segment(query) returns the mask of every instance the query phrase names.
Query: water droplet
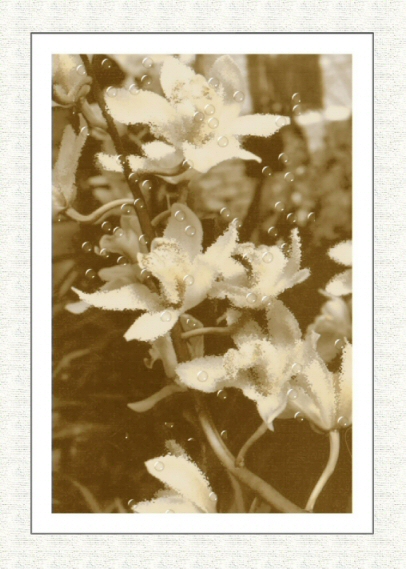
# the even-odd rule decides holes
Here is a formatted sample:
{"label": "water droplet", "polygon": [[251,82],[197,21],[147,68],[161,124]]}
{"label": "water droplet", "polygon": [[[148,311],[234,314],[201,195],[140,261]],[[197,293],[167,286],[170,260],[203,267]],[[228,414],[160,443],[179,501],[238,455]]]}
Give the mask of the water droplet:
{"label": "water droplet", "polygon": [[149,57],[145,57],[142,61],[142,65],[146,68],[148,69],[152,67],[153,65],[153,60]]}
{"label": "water droplet", "polygon": [[106,233],[110,233],[111,232],[113,228],[112,224],[108,221],[104,221],[101,225],[102,230]]}
{"label": "water droplet", "polygon": [[175,219],[180,222],[184,221],[186,216],[182,210],[177,210],[174,215]]}
{"label": "water droplet", "polygon": [[299,93],[297,92],[292,95],[291,99],[294,104],[297,104],[301,102],[301,97]]}
{"label": "water droplet", "polygon": [[144,180],[141,185],[141,188],[144,190],[151,190],[153,186],[151,180]]}
{"label": "water droplet", "polygon": [[253,293],[251,292],[246,295],[246,300],[251,304],[255,304],[257,300],[257,296]]}
{"label": "water droplet", "polygon": [[204,121],[204,114],[201,112],[198,111],[194,113],[194,121],[198,123],[200,123]]}
{"label": "water droplet", "polygon": [[142,280],[150,278],[150,275],[147,269],[145,268],[141,270],[140,275],[140,276]]}
{"label": "water droplet", "polygon": [[236,227],[238,229],[240,229],[242,227],[242,223],[239,219],[239,217],[238,219],[237,217],[233,219],[232,222]]}
{"label": "water droplet", "polygon": [[284,211],[285,207],[284,203],[280,201],[279,201],[277,202],[276,202],[274,207],[275,211],[282,212]]}
{"label": "water droplet", "polygon": [[100,251],[100,256],[105,257],[103,258],[108,258],[110,257],[110,253],[109,252],[106,248],[102,248]]}
{"label": "water droplet", "polygon": [[303,422],[305,419],[304,414],[299,411],[297,412],[296,412],[294,416],[295,420],[299,422]]}
{"label": "water droplet", "polygon": [[266,263],[268,263],[272,262],[273,258],[273,254],[268,251],[262,255],[262,261]]}
{"label": "water droplet", "polygon": [[223,136],[222,136],[217,139],[218,146],[219,145],[221,147],[225,147],[227,146],[229,142],[227,137]]}
{"label": "water droplet", "polygon": [[140,92],[140,88],[139,90],[138,86],[134,83],[130,85],[128,89],[131,95],[138,95]]}
{"label": "water droplet", "polygon": [[190,160],[185,159],[182,164],[183,168],[188,169],[192,169],[194,165],[194,163]]}
{"label": "water droplet", "polygon": [[220,211],[220,214],[223,218],[228,219],[229,219],[231,215],[231,211],[227,207],[223,207]]}
{"label": "water droplet", "polygon": [[298,105],[293,106],[292,111],[295,116],[300,116],[302,114],[303,110],[303,109],[302,105],[298,104]]}
{"label": "water droplet", "polygon": [[137,502],[135,501],[137,500],[131,499],[127,501],[129,502],[127,503],[129,508],[131,508],[136,505]]}
{"label": "water droplet", "polygon": [[120,238],[124,236],[124,232],[122,228],[121,227],[116,227],[113,231],[113,233],[116,237]]}
{"label": "water droplet", "polygon": [[107,96],[112,97],[116,97],[117,93],[117,89],[114,87],[108,87],[106,90],[106,92]]}
{"label": "water droplet", "polygon": [[138,199],[134,200],[134,206],[138,209],[145,209],[145,204],[141,198],[136,198]]}
{"label": "water droplet", "polygon": [[278,116],[275,122],[275,124],[280,128],[281,128],[287,124],[286,118],[282,116]]}
{"label": "water droplet", "polygon": [[141,234],[139,238],[139,243],[142,245],[146,245],[146,247],[149,243],[149,241],[146,235],[145,234]]}
{"label": "water droplet", "polygon": [[289,223],[294,224],[298,221],[297,220],[294,213],[289,213],[286,218],[288,222]]}
{"label": "water droplet", "polygon": [[187,318],[186,321],[186,325],[190,328],[192,329],[196,327],[196,322],[191,318]]}
{"label": "water droplet", "polygon": [[225,390],[220,389],[217,393],[217,397],[221,400],[226,400],[227,398],[227,394]]}
{"label": "water droplet", "polygon": [[193,226],[189,225],[187,227],[186,225],[185,231],[186,235],[190,236],[194,236],[196,234],[196,230]]}
{"label": "water droplet", "polygon": [[211,104],[207,104],[204,108],[205,113],[208,115],[213,115],[215,112],[215,107]]}
{"label": "water droplet", "polygon": [[279,154],[278,158],[283,164],[287,164],[289,161],[288,157],[286,153],[283,153]]}
{"label": "water droplet", "polygon": [[88,253],[92,252],[93,248],[91,243],[88,241],[87,241],[83,243],[81,247],[84,252]]}
{"label": "water droplet", "polygon": [[215,118],[213,117],[209,119],[208,122],[209,127],[213,129],[217,128],[219,124],[219,121]]}
{"label": "water droplet", "polygon": [[121,155],[117,155],[116,158],[115,157],[117,163],[120,164],[121,164],[122,158],[123,160],[123,155],[119,154]]}
{"label": "water droplet", "polygon": [[62,215],[58,215],[56,219],[57,222],[60,223],[64,221],[64,217]]}
{"label": "water droplet", "polygon": [[160,461],[156,461],[154,465],[154,469],[159,472],[163,471],[165,466],[164,467],[164,463]]}
{"label": "water droplet", "polygon": [[85,273],[85,275],[88,279],[92,280],[96,278],[97,276],[97,274],[95,270],[93,269],[87,269]]}
{"label": "water droplet", "polygon": [[291,371],[292,369],[292,374],[295,375],[300,374],[302,371],[302,366],[298,363],[294,363],[292,366]]}
{"label": "water droplet", "polygon": [[265,295],[261,298],[261,302],[269,306],[272,304],[272,300],[270,296],[266,295]]}
{"label": "water droplet", "polygon": [[292,172],[287,172],[284,176],[285,181],[289,183],[292,183],[294,180],[294,176]]}
{"label": "water droplet", "polygon": [[119,258],[118,256],[117,263],[119,265],[125,265],[129,264],[129,263],[128,259],[124,256],[120,256]]}
{"label": "water droplet", "polygon": [[289,252],[290,248],[288,244],[289,243],[283,243],[280,245],[280,249],[283,253],[287,254]]}
{"label": "water droplet", "polygon": [[278,232],[276,228],[277,227],[271,226],[268,230],[267,232],[269,236],[276,238],[278,236]]}
{"label": "water droplet", "polygon": [[220,434],[221,437],[225,440],[227,440],[228,436],[227,430],[222,430]]}
{"label": "water droplet", "polygon": [[219,86],[219,80],[217,78],[213,77],[211,77],[210,79],[209,77],[208,83],[211,87],[216,88]]}
{"label": "water droplet", "polygon": [[191,275],[187,275],[183,278],[183,282],[188,286],[190,286],[194,284],[194,277]]}
{"label": "water droplet", "polygon": [[88,136],[89,134],[89,130],[87,126],[83,126],[80,130],[80,133],[85,136]]}
{"label": "water droplet", "polygon": [[85,76],[86,74],[86,70],[84,65],[82,64],[81,64],[76,67],[76,69],[77,73],[82,76]]}
{"label": "water droplet", "polygon": [[344,416],[340,416],[337,421],[337,425],[342,428],[345,428],[349,426],[350,422],[348,418]]}
{"label": "water droplet", "polygon": [[337,349],[341,349],[344,348],[345,344],[343,340],[341,339],[337,339],[335,342],[335,346]]}
{"label": "water droplet", "polygon": [[307,216],[307,220],[312,223],[315,222],[315,214],[314,212],[310,212]]}
{"label": "water droplet", "polygon": [[243,92],[241,91],[235,91],[233,95],[233,99],[237,102],[243,102],[245,98],[245,96]]}
{"label": "water droplet", "polygon": [[170,509],[169,509],[164,512],[168,514],[175,513],[174,510]]}
{"label": "water droplet", "polygon": [[147,75],[143,75],[141,78],[141,83],[142,87],[146,88],[147,87],[151,86],[152,82],[152,78]]}
{"label": "water droplet", "polygon": [[104,58],[101,63],[101,67],[105,70],[107,70],[111,69],[112,65],[112,63],[108,58]]}
{"label": "water droplet", "polygon": [[214,492],[210,492],[209,497],[209,499],[213,502],[217,502],[218,498],[216,494]]}
{"label": "water droplet", "polygon": [[268,177],[272,176],[272,171],[270,166],[266,166],[262,168],[262,173],[263,175]]}
{"label": "water droplet", "polygon": [[196,443],[196,442],[195,438],[191,437],[190,436],[187,440],[187,442],[191,445]]}
{"label": "water droplet", "polygon": [[172,317],[170,312],[168,311],[163,311],[160,316],[161,321],[166,322],[167,322],[171,321]]}
{"label": "water droplet", "polygon": [[131,215],[133,212],[133,208],[128,204],[123,204],[121,207],[121,211],[123,214],[124,215]]}
{"label": "water droplet", "polygon": [[171,421],[167,422],[164,422],[164,426],[169,429],[173,429],[174,427],[174,422],[170,422]]}
{"label": "water droplet", "polygon": [[207,381],[208,377],[208,373],[202,370],[197,373],[197,377],[198,381],[203,382]]}
{"label": "water droplet", "polygon": [[292,400],[293,400],[297,399],[298,395],[295,389],[289,389],[287,393],[287,397]]}
{"label": "water droplet", "polygon": [[138,181],[138,179],[136,173],[132,172],[128,177],[128,180],[133,183],[137,183]]}

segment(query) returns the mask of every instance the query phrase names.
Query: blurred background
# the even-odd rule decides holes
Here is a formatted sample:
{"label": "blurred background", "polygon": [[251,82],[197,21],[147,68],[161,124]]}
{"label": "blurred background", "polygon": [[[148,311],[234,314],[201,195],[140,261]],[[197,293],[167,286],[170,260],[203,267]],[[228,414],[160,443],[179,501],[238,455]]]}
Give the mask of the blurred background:
{"label": "blurred background", "polygon": [[[54,349],[53,420],[53,512],[131,512],[131,503],[151,498],[160,485],[144,468],[144,461],[163,452],[166,439],[176,439],[209,475],[213,488],[221,499],[219,506],[223,512],[231,500],[229,480],[205,443],[194,416],[190,393],[182,394],[160,404],[146,414],[137,414],[127,408],[127,404],[147,397],[164,386],[163,371],[158,363],[148,370],[144,364],[149,345],[123,341],[123,334],[132,322],[132,316],[91,309],[77,316],[64,308],[76,300],[71,286],[91,292],[102,284],[97,271],[118,261],[112,255],[108,260],[94,252],[101,237],[119,223],[119,216],[108,221],[110,225],[84,226],[61,215],[55,220],[53,238]],[[251,137],[244,141],[244,147],[262,157],[262,164],[235,160],[222,163],[191,182],[190,205],[202,220],[208,244],[237,216],[241,221],[241,240],[286,246],[292,227],[299,227],[303,248],[303,265],[311,268],[312,278],[280,297],[297,316],[303,331],[315,318],[325,300],[319,291],[340,268],[325,255],[329,247],[352,236],[352,162],[351,55],[240,55],[233,56],[243,72],[247,84],[243,113],[270,113],[291,116],[291,123],[269,139]],[[256,444],[247,466],[267,480],[290,499],[303,507],[328,458],[328,442],[324,435],[293,421],[276,421],[275,435],[269,432]],[[86,213],[113,199],[130,196],[121,174],[101,173],[93,160],[99,150],[113,152],[108,139],[95,129],[88,138],[78,166],[76,182],[79,189],[76,210]],[[160,92],[159,72],[164,56],[94,54],[93,66],[102,87],[127,85],[134,82],[141,88]],[[235,390],[208,397],[212,414],[231,451],[236,453],[261,422],[252,403]],[[351,431],[343,432],[342,451],[337,469],[316,505],[319,512],[345,512],[351,509]],[[152,216],[164,211],[177,188],[151,175],[143,190]],[[63,130],[67,124],[77,125],[79,111],[74,107],[53,106],[53,148],[56,161]],[[148,127],[137,125],[121,132],[126,149],[130,152],[133,145],[152,140]],[[207,77],[216,55],[178,56]],[[217,342],[207,342],[207,353],[220,353],[230,346]],[[203,303],[192,314],[210,316],[214,308]],[[149,56],[154,64],[146,71],[143,62]]]}

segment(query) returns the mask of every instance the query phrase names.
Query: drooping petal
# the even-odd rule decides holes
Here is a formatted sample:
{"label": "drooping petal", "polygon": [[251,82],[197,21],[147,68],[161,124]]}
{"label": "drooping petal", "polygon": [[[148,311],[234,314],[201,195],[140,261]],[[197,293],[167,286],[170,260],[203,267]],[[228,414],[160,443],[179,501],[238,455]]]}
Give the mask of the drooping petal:
{"label": "drooping petal", "polygon": [[347,342],[343,350],[341,370],[340,371],[338,381],[338,405],[337,414],[345,417],[348,421],[352,422],[352,349],[352,345]]}
{"label": "drooping petal", "polygon": [[147,412],[151,409],[158,403],[164,399],[172,395],[183,391],[180,387],[174,384],[166,386],[151,396],[147,398],[140,401],[134,402],[127,405],[132,410],[139,413]]}
{"label": "drooping petal", "polygon": [[199,219],[193,211],[184,204],[174,203],[171,208],[171,215],[169,219],[163,235],[167,239],[174,239],[179,243],[180,247],[188,253],[190,259],[193,260],[202,251],[203,231],[201,223]]}
{"label": "drooping petal", "polygon": [[87,311],[90,307],[90,305],[83,301],[77,301],[79,302],[69,303],[65,306],[66,310],[71,313],[77,315],[82,314]]}
{"label": "drooping petal", "polygon": [[209,76],[219,80],[220,84],[220,88],[224,91],[225,102],[235,102],[233,95],[236,93],[240,92],[244,93],[245,86],[243,77],[239,68],[233,59],[228,55],[223,55],[215,60],[215,61],[209,72]]}
{"label": "drooping petal", "polygon": [[284,126],[290,124],[290,119],[287,117],[281,117],[277,115],[263,114],[257,114],[253,115],[247,115],[238,117],[230,126],[230,133],[234,135],[246,135],[268,137],[274,134]]}
{"label": "drooping petal", "polygon": [[204,512],[209,513],[215,513],[216,509],[216,501],[210,497],[214,497],[209,482],[203,473],[193,461],[188,456],[177,456],[167,455],[148,460],[145,464],[149,473],[182,496],[187,500],[193,503]]}
{"label": "drooping petal", "polygon": [[109,310],[150,310],[159,308],[159,302],[157,296],[153,293],[144,285],[138,283],[134,283],[118,289],[110,290],[103,290],[92,293],[85,293],[77,289],[72,287],[72,290],[78,295],[81,300],[94,307]]}
{"label": "drooping petal", "polygon": [[282,389],[266,396],[259,394],[258,391],[252,388],[244,388],[243,391],[244,395],[257,403],[257,409],[259,414],[270,430],[274,431],[273,421],[285,410],[287,403],[286,389]]}
{"label": "drooping petal", "polygon": [[238,240],[238,231],[235,223],[231,223],[226,231],[210,246],[206,250],[202,257],[209,265],[213,267],[225,278],[231,278],[237,274],[240,274],[241,266],[233,259],[231,257],[236,248]]}
{"label": "drooping petal", "polygon": [[349,267],[352,266],[352,241],[348,240],[337,244],[328,251],[329,257],[338,263]]}
{"label": "drooping petal", "polygon": [[[214,138],[202,145],[196,146],[188,142],[184,142],[183,146],[183,150],[185,158],[193,163],[194,169],[202,173],[206,172],[221,162],[237,158],[244,160],[254,160],[261,163],[261,158],[252,153],[241,148],[239,143],[235,137],[222,135]],[[224,146],[224,139],[228,141]]]}
{"label": "drooping petal", "polygon": [[297,342],[301,339],[301,331],[298,323],[295,317],[290,310],[286,307],[282,301],[275,299],[267,309],[266,313],[268,328],[268,335],[269,339],[273,344],[287,347]]}
{"label": "drooping petal", "polygon": [[326,291],[330,294],[336,296],[341,296],[353,293],[352,292],[352,269],[348,269],[332,278],[326,286]]}
{"label": "drooping petal", "polygon": [[150,313],[145,313],[139,317],[127,331],[124,335],[124,338],[128,341],[135,340],[151,342],[164,335],[171,330],[176,323],[179,317],[179,311],[168,308],[160,312]]}
{"label": "drooping petal", "polygon": [[156,497],[149,501],[144,501],[134,505],[132,509],[136,513],[144,514],[153,513],[183,513],[181,514],[190,513],[205,513],[192,503],[192,502],[185,499],[176,492],[172,492],[170,496],[169,493],[165,496]]}
{"label": "drooping petal", "polygon": [[223,366],[223,358],[220,356],[205,356],[207,357],[197,358],[189,362],[179,364],[176,371],[182,383],[191,388],[208,393],[216,391],[221,387],[225,377],[225,370]]}
{"label": "drooping petal", "polygon": [[169,333],[158,338],[153,342],[149,351],[150,356],[149,360],[145,359],[143,360],[147,368],[152,369],[153,364],[159,359],[162,361],[165,373],[168,378],[172,378],[176,376],[177,359],[172,340]]}

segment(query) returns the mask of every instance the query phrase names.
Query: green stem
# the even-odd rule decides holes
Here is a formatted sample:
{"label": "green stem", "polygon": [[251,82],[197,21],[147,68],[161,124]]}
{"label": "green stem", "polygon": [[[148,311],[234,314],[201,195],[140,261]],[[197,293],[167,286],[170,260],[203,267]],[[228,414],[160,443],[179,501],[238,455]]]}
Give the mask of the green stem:
{"label": "green stem", "polygon": [[330,448],[330,452],[328,461],[326,466],[322,474],[312,492],[306,505],[306,511],[312,512],[316,503],[317,499],[325,486],[328,480],[333,473],[335,469],[338,459],[340,447],[340,436],[338,430],[333,430],[329,432]]}
{"label": "green stem", "polygon": [[75,209],[71,207],[64,211],[67,216],[76,221],[87,224],[91,224],[98,223],[103,220],[104,216],[111,213],[112,210],[122,205],[127,204],[131,205],[131,200],[127,198],[121,198],[105,204],[96,210],[89,214],[85,215],[80,213]]}

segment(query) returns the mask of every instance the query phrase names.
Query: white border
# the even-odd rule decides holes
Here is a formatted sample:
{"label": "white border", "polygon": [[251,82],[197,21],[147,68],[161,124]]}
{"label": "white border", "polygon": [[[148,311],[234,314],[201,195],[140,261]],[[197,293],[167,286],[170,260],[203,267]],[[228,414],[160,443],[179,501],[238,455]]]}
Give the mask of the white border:
{"label": "white border", "polygon": [[167,34],[99,34],[33,35],[32,74],[32,251],[33,255],[32,280],[32,533],[168,533],[167,516],[100,514],[51,514],[51,507],[51,207],[51,166],[51,118],[49,93],[51,89],[51,54],[56,53],[218,53],[349,53],[353,55],[353,102],[354,124],[353,144],[354,220],[354,362],[353,499],[354,514],[283,515],[227,514],[226,524],[223,516],[190,514],[171,516],[170,533],[368,533],[372,530],[372,293],[372,35],[268,34],[220,35],[192,34],[179,35]]}

